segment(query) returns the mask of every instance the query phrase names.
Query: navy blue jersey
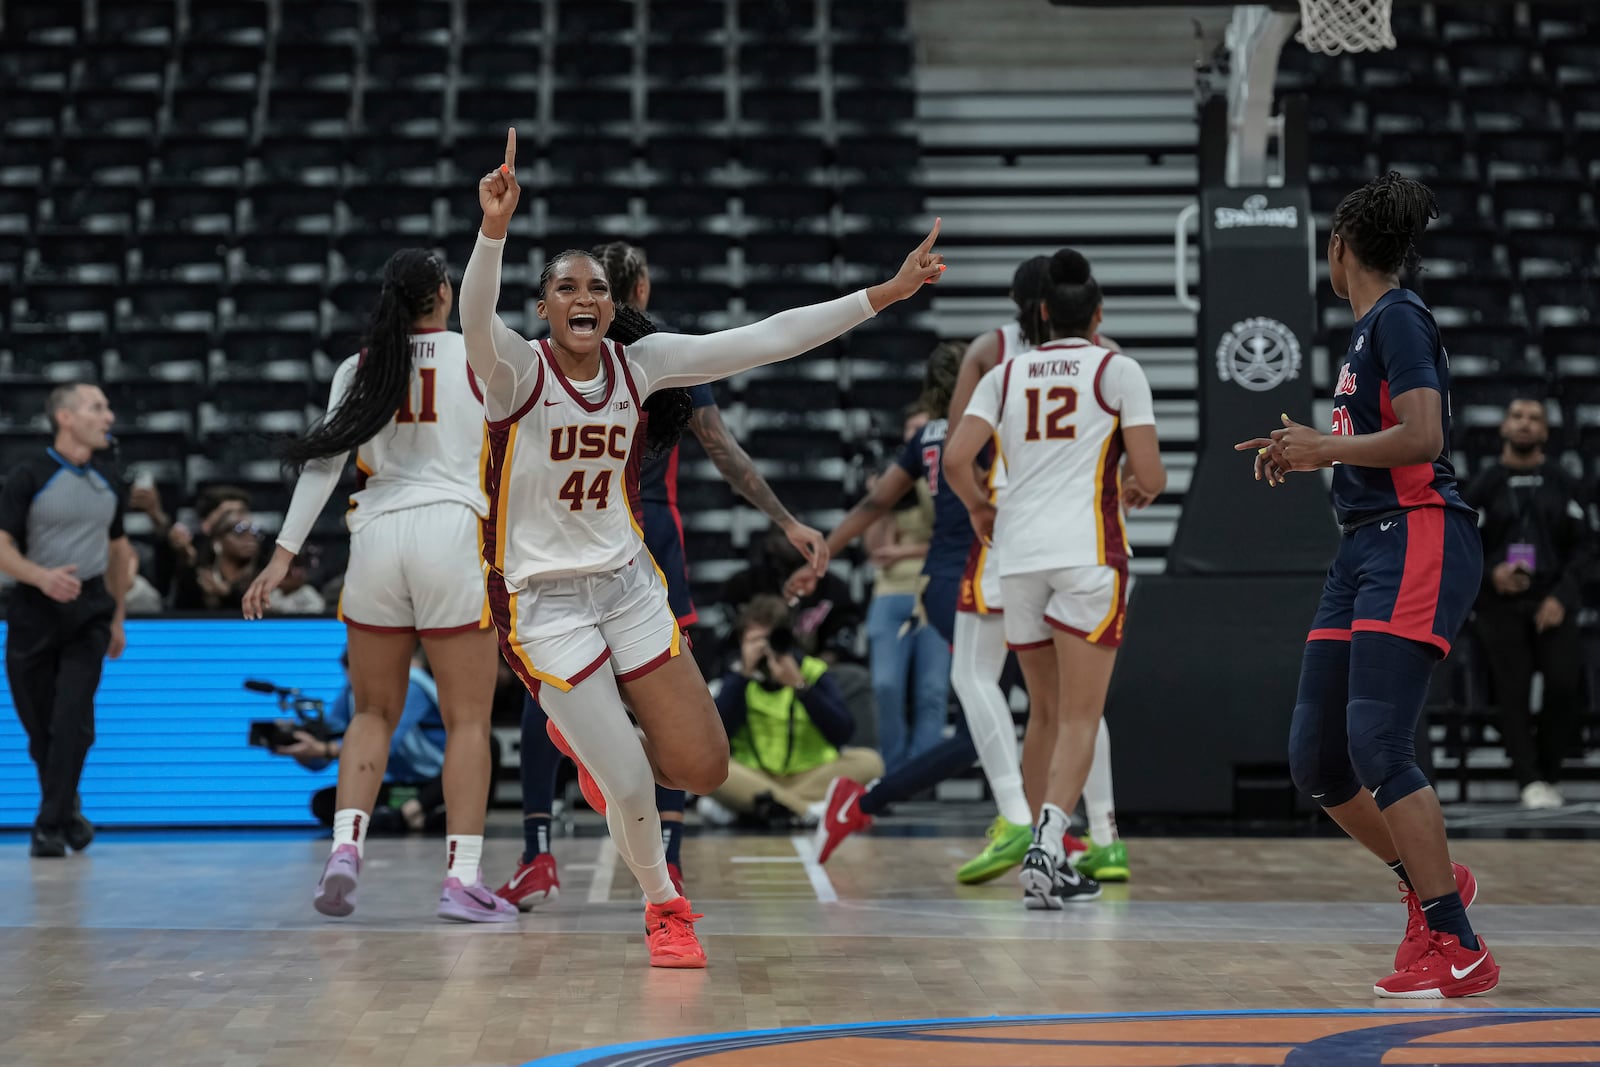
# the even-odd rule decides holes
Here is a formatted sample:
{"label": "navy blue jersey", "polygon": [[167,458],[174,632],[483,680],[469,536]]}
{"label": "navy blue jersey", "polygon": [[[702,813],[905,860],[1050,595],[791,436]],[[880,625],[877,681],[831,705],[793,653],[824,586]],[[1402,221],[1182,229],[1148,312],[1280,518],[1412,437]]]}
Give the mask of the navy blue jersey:
{"label": "navy blue jersey", "polygon": [[968,554],[974,535],[966,508],[957,495],[942,486],[942,458],[948,423],[945,419],[929,420],[906,444],[895,462],[912,477],[926,479],[934,504],[934,524],[922,573],[933,577],[959,577],[964,573]]}
{"label": "navy blue jersey", "polygon": [[[677,489],[678,448],[642,461],[639,486],[639,499],[641,503],[666,505],[676,507]],[[697,385],[688,388],[693,406],[696,410],[716,404],[714,394],[710,385]]]}
{"label": "navy blue jersey", "polygon": [[1413,507],[1435,506],[1471,511],[1460,497],[1450,456],[1449,362],[1435,321],[1426,305],[1410,289],[1390,289],[1353,327],[1351,341],[1336,384],[1332,434],[1374,434],[1398,424],[1392,399],[1419,387],[1440,392],[1443,450],[1432,462],[1394,468],[1377,468],[1343,464],[1333,467],[1332,493],[1339,520],[1344,524]]}

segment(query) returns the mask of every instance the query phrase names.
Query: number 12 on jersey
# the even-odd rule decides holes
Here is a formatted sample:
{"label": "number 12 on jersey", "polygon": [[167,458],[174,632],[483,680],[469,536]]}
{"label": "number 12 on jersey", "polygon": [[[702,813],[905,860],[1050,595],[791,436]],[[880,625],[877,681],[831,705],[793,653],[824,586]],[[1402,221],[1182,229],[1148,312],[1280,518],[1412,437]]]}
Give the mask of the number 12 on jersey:
{"label": "number 12 on jersey", "polygon": [[1044,399],[1057,405],[1046,414],[1041,426],[1041,389],[1027,388],[1025,395],[1028,409],[1026,441],[1074,439],[1076,432],[1075,428],[1067,423],[1067,419],[1076,412],[1078,404],[1078,391],[1073,387],[1058,386],[1048,389]]}

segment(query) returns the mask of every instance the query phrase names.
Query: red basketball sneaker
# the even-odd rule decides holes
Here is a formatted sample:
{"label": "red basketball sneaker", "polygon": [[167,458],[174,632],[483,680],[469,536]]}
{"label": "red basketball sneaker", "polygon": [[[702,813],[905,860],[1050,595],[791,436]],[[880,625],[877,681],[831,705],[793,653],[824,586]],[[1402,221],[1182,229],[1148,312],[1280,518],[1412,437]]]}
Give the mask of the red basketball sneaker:
{"label": "red basketball sneaker", "polygon": [[675,890],[682,896],[684,888],[681,867],[677,864],[669,862],[667,868],[669,878]]}
{"label": "red basketball sneaker", "polygon": [[1063,842],[1066,858],[1066,864],[1071,865],[1076,864],[1077,860],[1089,852],[1089,845],[1080,838],[1069,832],[1064,833]]}
{"label": "red basketball sneaker", "polygon": [[693,969],[707,967],[706,955],[694,931],[694,922],[704,916],[693,913],[689,902],[681,896],[665,904],[646,904],[645,923],[651,967]]}
{"label": "red basketball sneaker", "polygon": [[532,862],[520,865],[505,885],[496,890],[496,895],[518,907],[522,911],[528,911],[540,904],[555,900],[559,894],[559,881],[556,863],[551,853],[539,853]]}
{"label": "red basketball sneaker", "polygon": [[835,778],[829,785],[824,801],[824,811],[815,833],[818,864],[825,863],[837,846],[853,832],[868,829],[872,824],[872,818],[860,811],[859,801],[866,791],[859,783],[847,778]]}
{"label": "red basketball sneaker", "polygon": [[580,791],[591,808],[603,816],[607,809],[605,797],[599,786],[586,767],[575,755],[570,746],[553,721],[547,720],[547,733],[555,747],[564,755],[571,759],[576,767]]}
{"label": "red basketball sneaker", "polygon": [[1378,997],[1406,999],[1441,999],[1474,996],[1490,991],[1497,985],[1500,971],[1482,937],[1476,950],[1464,949],[1455,935],[1433,932],[1427,950],[1407,967],[1374,984],[1374,992]]}
{"label": "red basketball sneaker", "polygon": [[[1427,951],[1430,939],[1429,932],[1419,897],[1402,881],[1399,885],[1408,912],[1407,927],[1402,941],[1395,954],[1394,967],[1396,972],[1404,971]],[[1475,898],[1478,886],[1474,874],[1463,864],[1452,864],[1456,887],[1464,908],[1470,907]]]}

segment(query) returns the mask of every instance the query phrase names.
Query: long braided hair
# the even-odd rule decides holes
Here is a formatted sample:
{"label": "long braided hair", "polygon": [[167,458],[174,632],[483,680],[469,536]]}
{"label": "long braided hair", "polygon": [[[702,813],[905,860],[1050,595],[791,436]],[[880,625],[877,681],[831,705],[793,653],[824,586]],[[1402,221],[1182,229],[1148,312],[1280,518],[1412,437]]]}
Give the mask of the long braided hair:
{"label": "long braided hair", "polygon": [[[641,311],[628,303],[647,264],[643,251],[622,241],[599,245],[594,251],[574,249],[562,252],[546,264],[540,276],[540,296],[562,261],[574,256],[584,256],[601,267],[611,288],[615,314],[606,334],[607,338],[625,346],[660,330],[657,324]],[[645,458],[653,459],[676,448],[693,415],[693,404],[688,390],[683,388],[665,388],[652,393],[642,404],[641,421],[645,438]]]}
{"label": "long braided hair", "polygon": [[964,343],[957,341],[942,341],[931,353],[925,367],[922,389],[915,407],[927,413],[930,418],[941,419],[948,417],[950,404],[958,378],[966,347]]}
{"label": "long braided hair", "polygon": [[1332,230],[1346,242],[1363,265],[1384,275],[1398,275],[1402,269],[1414,272],[1420,267],[1421,258],[1414,242],[1431,220],[1438,217],[1437,201],[1431,190],[1420,182],[1391,171],[1349,194],[1339,204],[1332,218]]}
{"label": "long braided hair", "polygon": [[1010,294],[1011,298],[1018,308],[1017,318],[1023,335],[1030,345],[1037,347],[1049,339],[1039,311],[1050,285],[1049,271],[1050,257],[1040,255],[1031,257],[1020,264],[1014,273]]}
{"label": "long braided hair", "polygon": [[[645,437],[645,459],[653,459],[670,451],[677,446],[693,415],[693,404],[688,390],[683,388],[668,388],[655,391],[642,403],[641,420]],[[614,317],[606,333],[607,338],[625,346],[658,331],[658,327],[648,316],[627,304],[617,304]]]}
{"label": "long braided hair", "polygon": [[287,468],[297,473],[312,460],[342,455],[370,440],[396,415],[411,385],[412,365],[409,337],[413,323],[434,311],[439,286],[447,281],[445,264],[428,249],[410,248],[395,252],[384,265],[382,289],[370,315],[363,352],[345,398],[332,413],[321,418],[305,434],[284,444],[280,454]]}

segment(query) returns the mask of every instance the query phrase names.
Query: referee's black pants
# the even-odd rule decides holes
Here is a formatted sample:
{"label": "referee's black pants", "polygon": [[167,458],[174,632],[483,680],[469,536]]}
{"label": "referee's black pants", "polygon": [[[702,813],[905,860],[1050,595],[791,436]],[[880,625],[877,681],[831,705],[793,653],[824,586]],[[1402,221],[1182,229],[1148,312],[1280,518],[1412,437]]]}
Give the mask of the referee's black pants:
{"label": "referee's black pants", "polygon": [[29,753],[37,767],[41,788],[41,805],[36,825],[43,829],[64,830],[77,808],[78,785],[87,754],[95,738],[94,699],[108,645],[115,604],[101,577],[84,581],[77,600],[59,604],[33,588],[20,585],[14,590],[7,619],[6,668],[15,707],[29,739]]}

